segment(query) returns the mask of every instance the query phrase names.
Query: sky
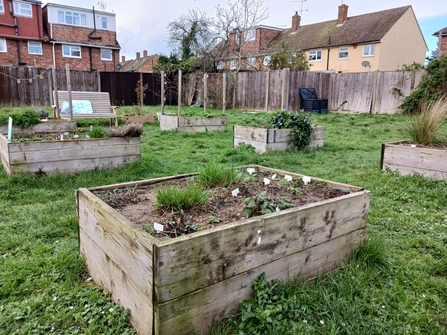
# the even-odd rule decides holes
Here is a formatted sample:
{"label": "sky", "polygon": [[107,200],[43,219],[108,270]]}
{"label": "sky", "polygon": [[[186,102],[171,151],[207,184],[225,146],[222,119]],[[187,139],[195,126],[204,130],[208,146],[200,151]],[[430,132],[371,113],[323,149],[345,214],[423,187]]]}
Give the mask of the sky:
{"label": "sky", "polygon": [[[148,50],[148,55],[155,54],[169,55],[171,51],[168,42],[167,24],[188,12],[188,9],[198,9],[209,14],[210,18],[215,15],[215,7],[218,5],[226,7],[228,1],[216,0],[111,0],[52,0],[51,3],[56,3],[79,7],[99,9],[99,1],[106,6],[105,11],[115,13],[117,24],[117,38],[121,48],[120,55],[124,55],[127,59],[135,59],[136,51],[143,55],[143,50]],[[301,25],[309,24],[336,19],[338,14],[338,7],[342,2],[349,6],[348,17],[409,5],[412,6],[427,44],[429,51],[436,50],[438,39],[431,34],[447,26],[447,7],[446,0],[299,0],[264,0],[264,7],[269,8],[269,18],[259,24],[283,28],[290,28],[294,13],[303,9],[301,21]],[[42,0],[43,5],[48,3]]]}

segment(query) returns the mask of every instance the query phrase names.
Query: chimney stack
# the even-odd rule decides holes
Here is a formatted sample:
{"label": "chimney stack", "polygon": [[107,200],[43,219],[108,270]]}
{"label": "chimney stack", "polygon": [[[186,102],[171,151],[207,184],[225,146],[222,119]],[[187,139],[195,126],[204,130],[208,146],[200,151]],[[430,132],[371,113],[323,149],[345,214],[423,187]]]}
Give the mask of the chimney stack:
{"label": "chimney stack", "polygon": [[139,60],[140,58],[140,52],[136,52],[136,60]]}
{"label": "chimney stack", "polygon": [[144,50],[143,53],[143,57],[146,58],[147,56],[147,50]]}
{"label": "chimney stack", "polygon": [[292,24],[291,31],[294,32],[300,27],[300,19],[301,19],[297,12],[296,11],[294,16],[292,16]]}
{"label": "chimney stack", "polygon": [[122,55],[122,61],[120,62],[124,63],[125,61],[125,57],[126,56]]}
{"label": "chimney stack", "polygon": [[339,6],[338,17],[337,23],[338,25],[342,24],[347,20],[348,12],[348,6],[345,4],[343,4]]}

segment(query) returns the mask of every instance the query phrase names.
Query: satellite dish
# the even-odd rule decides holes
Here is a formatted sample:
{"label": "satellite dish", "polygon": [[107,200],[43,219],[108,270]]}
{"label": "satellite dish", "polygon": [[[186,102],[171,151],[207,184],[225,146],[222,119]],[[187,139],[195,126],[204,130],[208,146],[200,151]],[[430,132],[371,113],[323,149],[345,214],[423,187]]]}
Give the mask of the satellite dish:
{"label": "satellite dish", "polygon": [[370,62],[368,61],[364,61],[360,64],[364,67],[371,67]]}
{"label": "satellite dish", "polygon": [[116,65],[117,69],[121,69],[122,67],[122,63],[121,65],[120,63]]}

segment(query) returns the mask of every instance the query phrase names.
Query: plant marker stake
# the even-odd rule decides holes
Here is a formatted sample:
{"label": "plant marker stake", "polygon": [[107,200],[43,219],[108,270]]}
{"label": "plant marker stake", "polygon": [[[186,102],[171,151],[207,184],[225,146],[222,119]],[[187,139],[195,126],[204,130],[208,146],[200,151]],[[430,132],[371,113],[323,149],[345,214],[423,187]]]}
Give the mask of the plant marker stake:
{"label": "plant marker stake", "polygon": [[271,178],[273,180],[275,180],[277,176],[276,174],[273,174]]}
{"label": "plant marker stake", "polygon": [[292,180],[292,176],[288,175],[285,175],[284,178],[285,180],[291,182]]}
{"label": "plant marker stake", "polygon": [[12,137],[12,119],[10,116],[8,119],[8,141],[11,141]]}
{"label": "plant marker stake", "polygon": [[256,171],[254,168],[248,168],[246,169],[247,173],[251,174],[250,175]]}
{"label": "plant marker stake", "polygon": [[163,225],[154,222],[154,229],[157,231],[163,231]]}
{"label": "plant marker stake", "polygon": [[237,187],[236,189],[232,191],[232,196],[237,196],[239,192],[239,190]]}
{"label": "plant marker stake", "polygon": [[311,182],[311,177],[305,176],[303,176],[302,178],[302,182],[303,181],[306,186],[307,184],[307,183]]}
{"label": "plant marker stake", "polygon": [[264,178],[264,185],[267,185],[271,183],[271,180],[267,178]]}

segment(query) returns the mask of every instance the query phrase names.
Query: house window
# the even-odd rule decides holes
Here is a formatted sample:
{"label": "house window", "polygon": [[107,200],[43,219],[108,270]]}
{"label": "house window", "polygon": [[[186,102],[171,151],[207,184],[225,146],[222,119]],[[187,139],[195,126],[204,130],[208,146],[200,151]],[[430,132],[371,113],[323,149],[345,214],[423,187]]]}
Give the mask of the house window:
{"label": "house window", "polygon": [[348,57],[348,47],[340,47],[339,50],[338,59],[347,59]]}
{"label": "house window", "polygon": [[223,62],[221,61],[220,60],[217,64],[217,69],[219,70],[223,69]]}
{"label": "house window", "polygon": [[86,14],[82,14],[74,12],[68,11],[60,11],[59,9],[58,14],[58,19],[59,23],[81,26],[86,26]]}
{"label": "house window", "polygon": [[248,29],[250,30],[246,30],[245,35],[245,41],[255,41],[256,37],[256,33],[255,29]]}
{"label": "house window", "polygon": [[81,47],[77,46],[64,45],[62,46],[63,52],[63,57],[81,58]]}
{"label": "house window", "polygon": [[0,38],[0,52],[4,53],[8,51],[7,50],[6,42],[5,38]]}
{"label": "house window", "polygon": [[107,29],[108,22],[107,17],[102,17],[101,20],[101,25],[102,29]]}
{"label": "house window", "polygon": [[321,61],[322,57],[322,51],[320,50],[314,50],[309,52],[309,61]]}
{"label": "house window", "polygon": [[254,68],[256,64],[256,58],[254,57],[250,57],[248,58],[247,59],[247,64],[246,62],[247,66],[245,67],[250,68]]}
{"label": "house window", "polygon": [[101,60],[105,60],[110,61],[112,60],[112,50],[110,49],[101,49]]}
{"label": "house window", "polygon": [[265,56],[263,61],[263,65],[265,66],[269,66],[271,60],[271,56]]}
{"label": "house window", "polygon": [[14,14],[17,15],[23,16],[32,17],[32,11],[31,4],[27,3],[18,2],[14,1]]}
{"label": "house window", "polygon": [[28,52],[29,54],[42,55],[42,44],[39,42],[28,42]]}
{"label": "house window", "polygon": [[4,9],[3,0],[0,0],[0,13],[4,13]]}
{"label": "house window", "polygon": [[230,63],[230,69],[236,69],[236,60],[231,60]]}
{"label": "house window", "polygon": [[375,52],[375,45],[373,44],[369,44],[371,45],[364,45],[363,48],[363,57],[367,57],[374,56]]}

